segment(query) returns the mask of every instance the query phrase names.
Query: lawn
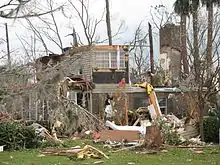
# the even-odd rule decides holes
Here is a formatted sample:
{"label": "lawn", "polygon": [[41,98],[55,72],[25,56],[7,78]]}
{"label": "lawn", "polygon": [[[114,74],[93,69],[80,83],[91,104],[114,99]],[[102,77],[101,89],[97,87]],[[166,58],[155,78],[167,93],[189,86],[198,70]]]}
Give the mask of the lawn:
{"label": "lawn", "polygon": [[[71,159],[67,157],[63,156],[46,156],[40,157],[40,154],[38,150],[31,150],[21,151],[7,152],[5,151],[0,153],[0,164],[3,165],[61,165],[82,165],[89,164],[87,165],[93,164],[98,161],[104,161],[100,164],[109,165],[127,165],[131,164],[136,165],[170,165],[174,164],[181,165],[212,165],[210,164],[216,165],[220,165],[220,148],[214,147],[216,148],[207,148],[204,150],[204,154],[198,154],[194,153],[188,149],[171,149],[166,153],[160,153],[152,155],[153,154],[147,154],[137,153],[137,151],[126,151],[115,153],[109,152],[109,149],[104,149],[100,146],[95,146],[104,151],[111,158],[107,160],[104,158],[100,160],[92,159],[81,160]],[[86,142],[82,142],[80,146],[84,146]],[[77,145],[80,143],[78,141]]]}

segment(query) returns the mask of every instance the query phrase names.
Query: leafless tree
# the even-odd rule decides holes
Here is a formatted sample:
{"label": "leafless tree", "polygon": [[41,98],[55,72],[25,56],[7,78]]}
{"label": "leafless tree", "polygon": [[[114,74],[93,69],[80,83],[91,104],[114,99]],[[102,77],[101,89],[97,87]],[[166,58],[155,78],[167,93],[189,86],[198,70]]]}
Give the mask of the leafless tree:
{"label": "leafless tree", "polygon": [[[214,33],[212,41],[213,47],[212,65],[215,66],[212,68],[212,72],[213,73],[208,76],[209,72],[209,66],[207,63],[206,57],[207,51],[206,47],[207,45],[207,40],[206,33],[208,29],[208,26],[206,21],[204,21],[205,17],[200,14],[202,13],[199,13],[198,21],[196,26],[198,27],[198,46],[195,48],[193,44],[192,40],[194,36],[189,32],[188,38],[189,54],[190,60],[191,70],[191,74],[187,81],[189,89],[193,91],[197,91],[194,93],[197,95],[196,100],[199,117],[200,129],[200,134],[202,139],[204,139],[203,128],[203,120],[207,104],[213,102],[212,98],[217,96],[215,95],[219,93],[220,89],[219,88],[220,77],[219,76],[220,70],[220,56],[219,52],[220,46],[220,41],[218,36],[220,35],[220,27],[219,22],[220,20],[219,13],[216,13],[215,16]],[[199,62],[195,64],[194,59],[195,61],[194,52],[195,54],[195,49],[199,50],[196,60],[200,61]],[[187,86],[187,83],[184,85]]]}
{"label": "leafless tree", "polygon": [[35,61],[40,57],[45,55],[45,53],[44,49],[40,49],[42,48],[37,45],[41,45],[41,41],[39,41],[39,40],[35,33],[33,31],[32,35],[31,33],[28,34],[30,34],[27,39],[27,37],[18,36],[17,34],[17,37],[19,40],[21,44],[22,48],[21,50],[23,50],[25,55],[23,58],[24,63],[33,62]]}
{"label": "leafless tree", "polygon": [[[49,48],[48,47],[48,40],[56,45],[60,50],[60,52],[63,52],[63,44],[62,37],[60,33],[59,24],[58,26],[57,20],[55,14],[58,14],[54,12],[52,12],[45,16],[37,16],[33,19],[34,18],[25,17],[26,24],[23,23],[24,20],[20,20],[20,21],[24,28],[31,32],[29,33],[34,33],[35,36],[38,42],[38,44],[42,45],[45,51],[45,55],[47,55],[49,53],[53,53],[53,51]],[[54,1],[52,0],[47,0],[46,3],[47,8],[52,11],[54,10]],[[22,37],[23,42],[25,38],[26,37]]]}
{"label": "leafless tree", "polygon": [[85,0],[77,0],[81,8],[78,8],[77,5],[70,0],[68,0],[71,6],[75,11],[76,12],[79,19],[82,25],[87,42],[88,45],[91,45],[97,42],[99,38],[96,36],[96,32],[97,28],[103,20],[105,11],[103,11],[101,16],[98,20],[96,17],[95,19],[90,16],[89,9],[89,1]]}
{"label": "leafless tree", "polygon": [[[79,3],[74,3],[70,0],[68,0],[70,4],[70,7],[72,7],[76,13],[77,17],[80,21],[84,32],[84,35],[87,41],[87,43],[86,45],[98,44],[103,43],[109,40],[109,34],[108,37],[101,37],[97,34],[97,30],[100,25],[106,20],[104,20],[105,12],[106,11],[103,7],[103,11],[99,18],[95,17],[93,17],[89,9],[90,9],[90,5],[89,0],[75,0]],[[124,32],[123,27],[124,29],[124,21],[121,21],[115,32],[111,29],[111,37],[112,41],[114,39],[122,33]],[[77,36],[78,42],[83,45],[85,45],[82,40],[82,36],[78,35],[80,34],[76,32]],[[76,31],[77,32],[77,28]]]}
{"label": "leafless tree", "polygon": [[[60,9],[64,6],[60,6],[57,8],[52,10],[46,11],[45,12],[41,10],[42,11],[38,11],[34,9],[30,12],[30,10],[28,10],[28,13],[25,7],[27,6],[34,1],[37,1],[35,0],[7,0],[9,1],[4,4],[1,4],[0,7],[0,17],[9,19],[22,18],[33,17],[45,15]],[[22,14],[21,12],[22,10]]]}
{"label": "leafless tree", "polygon": [[130,42],[130,50],[131,54],[133,54],[134,63],[135,67],[133,68],[132,69],[133,74],[139,82],[144,81],[145,77],[146,77],[147,71],[149,68],[149,55],[147,55],[147,51],[146,51],[149,46],[146,44],[148,44],[147,40],[148,34],[146,29],[146,32],[142,26],[142,21],[138,26],[136,30],[135,29],[134,37],[133,41]]}
{"label": "leafless tree", "polygon": [[[62,53],[63,51],[63,43],[60,34],[58,26],[57,21],[55,18],[55,16],[53,12],[51,12],[50,15],[52,20],[50,21],[47,20],[41,17],[37,17],[44,23],[45,27],[46,28],[42,28],[43,32],[43,33],[47,38],[58,46]],[[48,5],[50,10],[53,11],[54,9],[53,4],[54,6],[54,4],[53,0],[47,0],[47,5]]]}
{"label": "leafless tree", "polygon": [[175,23],[177,22],[174,12],[169,12],[169,11],[166,6],[162,5],[158,5],[154,6],[151,6],[150,11],[150,12],[152,23],[157,30],[160,30],[165,24],[170,23]]}

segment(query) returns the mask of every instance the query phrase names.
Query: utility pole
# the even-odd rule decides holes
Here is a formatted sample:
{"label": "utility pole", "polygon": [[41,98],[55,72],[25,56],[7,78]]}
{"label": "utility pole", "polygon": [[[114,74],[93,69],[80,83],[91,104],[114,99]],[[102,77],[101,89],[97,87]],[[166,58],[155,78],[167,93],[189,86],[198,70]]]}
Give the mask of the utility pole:
{"label": "utility pole", "polygon": [[153,45],[152,32],[152,28],[150,23],[148,23],[149,27],[149,36],[150,50],[150,59],[151,73],[150,77],[151,79],[151,85],[154,85],[153,75],[151,74],[154,74],[154,62],[153,49]]}
{"label": "utility pole", "polygon": [[8,29],[7,23],[5,23],[6,37],[7,50],[8,64],[8,68],[11,69],[11,62],[10,49],[9,42]]}

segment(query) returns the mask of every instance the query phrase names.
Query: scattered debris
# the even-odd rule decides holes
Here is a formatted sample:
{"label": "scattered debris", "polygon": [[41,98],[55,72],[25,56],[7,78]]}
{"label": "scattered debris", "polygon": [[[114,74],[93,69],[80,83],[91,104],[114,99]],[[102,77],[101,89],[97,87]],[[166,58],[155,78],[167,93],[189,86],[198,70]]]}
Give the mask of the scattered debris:
{"label": "scattered debris", "polygon": [[75,157],[79,159],[88,158],[100,158],[104,157],[108,159],[110,158],[106,155],[106,154],[94,147],[89,145],[87,145],[83,148],[82,148],[79,146],[78,146],[71,148],[65,148],[49,149],[44,150],[40,153],[47,155],[54,156],[66,156]]}
{"label": "scattered debris", "polygon": [[167,153],[169,151],[167,150],[162,150],[159,152],[163,153]]}
{"label": "scattered debris", "polygon": [[33,127],[35,131],[35,133],[39,136],[46,137],[50,139],[52,139],[56,141],[60,141],[60,142],[62,141],[58,139],[56,135],[56,132],[54,130],[52,131],[53,135],[53,137],[46,128],[37,123],[33,123],[30,127]]}
{"label": "scattered debris", "polygon": [[44,157],[46,155],[42,154],[38,154],[40,155],[37,155],[37,157]]}
{"label": "scattered debris", "polygon": [[200,148],[190,148],[191,151],[196,154],[204,154],[204,151]]}
{"label": "scattered debris", "polygon": [[4,150],[4,145],[2,146],[0,146],[0,152],[3,152]]}
{"label": "scattered debris", "polygon": [[145,127],[137,126],[119,126],[115,124],[114,123],[107,120],[106,122],[106,126],[109,127],[114,130],[121,130],[134,131],[138,131],[142,134],[144,135],[146,132],[146,128]]}
{"label": "scattered debris", "polygon": [[119,130],[104,130],[100,132],[100,139],[98,140],[102,141],[106,141],[109,140],[117,142],[125,141],[128,142],[132,142],[140,140],[140,135],[139,131]]}
{"label": "scattered debris", "polygon": [[1,122],[5,122],[12,121],[12,120],[11,116],[4,112],[0,111],[0,120]]}
{"label": "scattered debris", "polygon": [[137,144],[133,146],[127,147],[122,148],[115,151],[112,152],[119,152],[127,150],[129,150],[141,147],[142,146],[144,145],[141,143],[139,144]]}
{"label": "scattered debris", "polygon": [[135,165],[135,163],[133,162],[128,162],[128,165]]}
{"label": "scattered debris", "polygon": [[200,138],[199,140],[198,136],[197,138],[193,138],[189,139],[189,142],[193,143],[191,144],[201,145],[201,146],[205,145],[205,142],[202,142]]}
{"label": "scattered debris", "polygon": [[96,161],[92,164],[100,164],[104,163],[104,161]]}

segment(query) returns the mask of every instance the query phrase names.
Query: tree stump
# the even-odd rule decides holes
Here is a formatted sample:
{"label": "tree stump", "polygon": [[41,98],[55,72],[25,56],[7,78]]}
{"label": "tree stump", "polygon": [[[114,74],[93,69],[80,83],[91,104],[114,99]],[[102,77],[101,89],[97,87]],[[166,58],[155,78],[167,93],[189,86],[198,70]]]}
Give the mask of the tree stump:
{"label": "tree stump", "polygon": [[163,143],[161,134],[160,129],[160,127],[155,125],[147,127],[146,128],[146,134],[144,144],[145,147],[150,149],[151,148],[159,148],[162,144]]}

